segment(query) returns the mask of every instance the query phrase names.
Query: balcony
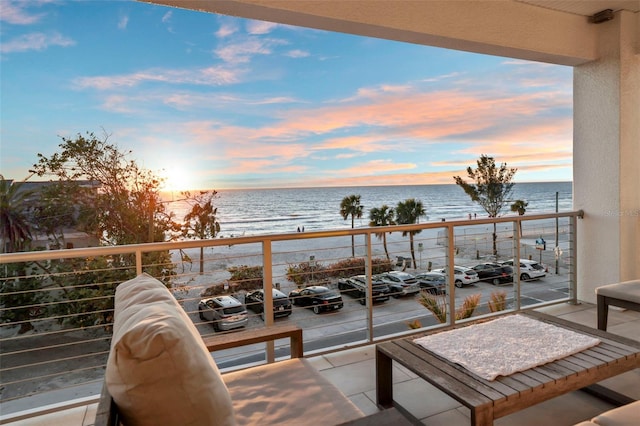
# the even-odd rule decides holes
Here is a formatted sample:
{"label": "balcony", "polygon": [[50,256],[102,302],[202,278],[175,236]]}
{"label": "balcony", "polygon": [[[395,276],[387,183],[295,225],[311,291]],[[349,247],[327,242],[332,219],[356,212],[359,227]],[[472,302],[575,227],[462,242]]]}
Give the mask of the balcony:
{"label": "balcony", "polygon": [[[3,294],[3,298],[43,293],[38,303],[11,307],[25,309],[32,316],[4,324],[2,338],[2,422],[24,424],[92,424],[108,351],[110,309],[99,310],[100,302],[111,300],[107,291],[120,281],[106,279],[116,272],[125,276],[151,270],[167,272],[167,282],[203,336],[216,335],[211,323],[198,318],[198,304],[201,292],[210,287],[243,298],[243,280],[230,280],[229,269],[240,266],[260,267],[265,291],[277,286],[286,293],[297,287],[289,278],[300,280],[300,285],[321,284],[336,289],[336,275],[352,276],[364,272],[371,276],[375,266],[387,258],[382,240],[375,235],[387,231],[387,248],[392,268],[413,272],[442,267],[452,271],[454,265],[470,265],[493,259],[493,224],[496,228],[498,260],[530,258],[548,266],[547,277],[526,282],[516,262],[515,282],[496,286],[487,281],[457,288],[454,276],[448,276],[448,290],[445,300],[454,312],[470,294],[480,294],[480,303],[470,320],[499,314],[488,309],[492,292],[506,292],[506,312],[536,308],[595,328],[595,306],[576,301],[576,225],[580,212],[424,224],[407,226],[274,235],[213,240],[0,255],[5,271],[19,262],[32,262],[23,275],[5,274],[5,282],[39,279],[47,285]],[[291,317],[274,319],[268,290],[265,316],[250,312],[248,327],[268,326],[285,321],[294,322],[305,330],[305,356],[365,413],[375,412],[374,343],[415,333],[409,322],[422,329],[444,327],[458,321],[450,315],[443,325],[411,296],[374,304],[344,295],[344,309],[315,315],[312,310],[296,306]],[[397,380],[397,399],[425,424],[468,424],[468,412],[444,395],[400,368]],[[606,403],[576,391],[499,420],[497,424],[536,424],[551,410],[563,424],[574,424],[610,407]],[[268,361],[278,357],[281,347],[255,346],[250,354],[227,350],[213,354],[222,370]],[[609,326],[612,332],[639,340],[640,313],[613,311]],[[618,389],[638,399],[640,390],[631,388],[638,380],[637,370],[611,380]],[[172,265],[151,263],[153,253],[169,251],[175,264],[175,274],[169,274]],[[416,265],[396,261],[398,257],[411,258],[408,235],[409,231],[421,231],[413,235]],[[51,274],[51,266],[58,261],[68,265],[67,271]],[[102,269],[81,268],[97,258]],[[343,261],[351,258],[352,250],[364,265]],[[126,256],[133,259],[126,268],[116,261]],[[27,322],[34,328],[25,333],[15,332]],[[203,247],[203,274],[199,273],[199,250]],[[68,295],[84,289],[84,298]],[[90,312],[78,311],[79,306],[92,306]],[[541,236],[546,242],[546,248],[535,243]],[[4,317],[9,307],[2,306]]]}

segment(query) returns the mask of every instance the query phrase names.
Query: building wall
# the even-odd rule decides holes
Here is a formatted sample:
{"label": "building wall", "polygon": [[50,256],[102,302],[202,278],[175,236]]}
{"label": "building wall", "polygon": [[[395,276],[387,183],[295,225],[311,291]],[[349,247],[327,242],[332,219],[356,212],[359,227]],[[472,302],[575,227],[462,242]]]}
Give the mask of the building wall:
{"label": "building wall", "polygon": [[586,216],[578,223],[578,284],[578,299],[595,302],[595,288],[601,285],[640,277],[640,237],[638,224],[640,220],[640,158],[639,151],[640,93],[639,89],[640,73],[640,59],[636,49],[639,29],[637,13],[619,12],[616,19],[599,25],[598,60],[574,68],[574,208],[584,210]]}

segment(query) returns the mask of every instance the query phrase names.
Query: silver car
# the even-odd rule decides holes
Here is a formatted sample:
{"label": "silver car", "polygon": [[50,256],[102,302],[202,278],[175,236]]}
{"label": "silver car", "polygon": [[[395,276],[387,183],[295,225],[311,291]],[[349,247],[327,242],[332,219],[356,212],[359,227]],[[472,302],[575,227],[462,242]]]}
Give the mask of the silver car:
{"label": "silver car", "polygon": [[247,326],[248,320],[247,310],[244,305],[238,300],[231,296],[217,296],[210,298],[200,300],[198,307],[200,320],[211,322],[215,331],[225,331]]}
{"label": "silver car", "polygon": [[[546,276],[547,270],[546,266],[532,260],[520,259],[520,281],[528,281],[543,278]],[[511,259],[501,263],[504,265],[512,266],[515,271],[514,259]]]}

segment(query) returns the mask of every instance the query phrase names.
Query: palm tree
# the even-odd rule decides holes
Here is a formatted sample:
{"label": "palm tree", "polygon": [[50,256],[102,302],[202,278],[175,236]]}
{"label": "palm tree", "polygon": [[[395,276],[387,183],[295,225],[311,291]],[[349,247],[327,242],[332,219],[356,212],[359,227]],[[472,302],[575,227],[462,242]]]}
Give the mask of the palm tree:
{"label": "palm tree", "polygon": [[[512,212],[517,212],[520,216],[524,215],[526,211],[526,207],[528,206],[528,202],[526,202],[522,200],[516,200],[510,207]],[[522,222],[519,222],[519,227],[520,235],[522,238]]]}
{"label": "palm tree", "polygon": [[[378,208],[372,208],[369,215],[370,219],[369,226],[375,227],[376,226],[387,226],[395,224],[394,217],[395,214],[393,209],[388,207],[386,204]],[[383,245],[384,249],[387,259],[389,259],[389,255],[387,247],[386,236],[386,232],[382,232],[374,234],[379,238],[383,240]]]}
{"label": "palm tree", "polygon": [[27,197],[31,194],[31,191],[19,191],[23,183],[18,183],[7,180],[0,173],[0,241],[2,245],[0,252],[8,251],[9,252],[21,251],[32,238],[31,229],[25,214],[27,209],[26,202]]}
{"label": "palm tree", "polygon": [[[419,217],[424,216],[426,213],[421,201],[411,198],[403,202],[399,202],[396,209],[396,224],[412,224],[419,223]],[[414,269],[417,268],[416,258],[415,260],[414,241],[413,236],[422,231],[418,230],[413,231],[405,231],[402,235],[404,238],[408,233],[410,240],[410,250]]]}
{"label": "palm tree", "polygon": [[[351,195],[344,198],[343,199],[340,206],[340,213],[345,221],[351,215],[351,227],[354,228],[354,221],[356,217],[361,219],[363,211],[363,207],[360,203],[361,195]],[[351,238],[352,242],[352,257],[355,257],[355,244],[354,237],[352,234]]]}

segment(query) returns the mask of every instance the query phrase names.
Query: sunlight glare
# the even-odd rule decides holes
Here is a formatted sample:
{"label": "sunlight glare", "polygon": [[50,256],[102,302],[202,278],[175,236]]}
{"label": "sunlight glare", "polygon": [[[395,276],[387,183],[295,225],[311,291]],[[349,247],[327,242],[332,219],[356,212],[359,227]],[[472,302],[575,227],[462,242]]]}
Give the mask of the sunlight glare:
{"label": "sunlight glare", "polygon": [[184,169],[177,167],[171,167],[173,168],[166,169],[163,174],[165,181],[163,186],[163,190],[167,191],[176,192],[189,190],[193,190],[193,179],[190,173],[186,172]]}

